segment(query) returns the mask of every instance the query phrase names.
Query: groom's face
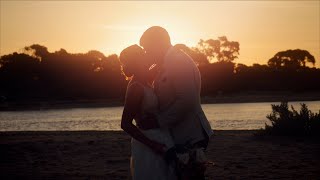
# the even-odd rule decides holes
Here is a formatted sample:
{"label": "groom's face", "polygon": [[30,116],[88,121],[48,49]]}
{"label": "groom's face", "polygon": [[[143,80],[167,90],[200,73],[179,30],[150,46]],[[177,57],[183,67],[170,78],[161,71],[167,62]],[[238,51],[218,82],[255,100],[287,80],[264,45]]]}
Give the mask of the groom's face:
{"label": "groom's face", "polygon": [[146,54],[150,61],[152,61],[152,64],[157,64],[158,62],[161,58],[161,52],[159,47],[153,46],[145,46],[144,48],[146,52]]}

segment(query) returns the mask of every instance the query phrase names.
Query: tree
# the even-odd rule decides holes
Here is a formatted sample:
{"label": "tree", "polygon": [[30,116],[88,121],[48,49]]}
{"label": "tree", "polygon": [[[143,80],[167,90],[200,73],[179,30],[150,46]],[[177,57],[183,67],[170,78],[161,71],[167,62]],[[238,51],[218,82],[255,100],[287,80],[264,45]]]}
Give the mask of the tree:
{"label": "tree", "polygon": [[0,61],[0,85],[1,83],[0,90],[1,94],[0,95],[9,96],[11,95],[16,97],[16,98],[24,96],[29,96],[27,95],[34,92],[38,92],[37,84],[39,79],[40,61],[38,58],[21,53],[16,53],[7,55],[1,56]]}
{"label": "tree", "polygon": [[240,63],[238,63],[235,68],[235,72],[237,73],[248,72],[249,67],[247,65]]}
{"label": "tree", "polygon": [[199,51],[205,54],[211,62],[213,62],[215,58],[218,62],[226,61],[224,62],[231,62],[238,58],[240,47],[239,42],[233,41],[229,41],[226,36],[222,36],[215,40],[211,39],[207,40],[203,40],[201,39],[198,44],[198,47]]}
{"label": "tree", "polygon": [[279,69],[283,67],[287,69],[297,70],[305,67],[307,63],[311,63],[314,67],[315,63],[315,59],[314,56],[309,53],[308,51],[299,49],[294,49],[296,50],[291,50],[281,51],[275,54],[268,62],[268,66],[277,69]]}
{"label": "tree", "polygon": [[26,46],[24,49],[27,54],[31,54],[33,56],[40,58],[41,61],[41,58],[47,57],[49,54],[47,47],[37,44],[34,44],[30,46]]}

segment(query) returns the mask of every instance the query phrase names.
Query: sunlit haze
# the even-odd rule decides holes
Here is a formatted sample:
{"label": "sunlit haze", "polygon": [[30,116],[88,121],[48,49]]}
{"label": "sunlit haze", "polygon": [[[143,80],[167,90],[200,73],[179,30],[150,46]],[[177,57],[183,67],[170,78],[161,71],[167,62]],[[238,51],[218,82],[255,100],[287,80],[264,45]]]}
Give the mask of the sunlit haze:
{"label": "sunlit haze", "polygon": [[23,47],[36,43],[48,47],[49,51],[55,51],[63,48],[72,53],[85,52],[92,50],[98,50],[107,55],[114,53],[118,53],[124,48],[132,44],[138,43],[141,35],[147,28],[153,25],[160,25],[167,29],[172,38],[173,44],[183,43],[189,46],[195,46],[200,39],[213,39],[225,35],[230,41],[238,41],[240,45],[240,56],[235,62],[250,65],[254,63],[265,64],[275,53],[289,49],[305,49],[316,57],[316,66],[320,68],[320,1],[314,1],[228,1],[224,2],[220,1],[187,2],[179,1],[174,2],[170,1],[159,2],[153,1],[126,2],[100,1],[93,2],[83,1],[50,1],[46,2],[40,1],[1,1],[1,14],[0,55],[8,54],[16,51],[20,52]]}

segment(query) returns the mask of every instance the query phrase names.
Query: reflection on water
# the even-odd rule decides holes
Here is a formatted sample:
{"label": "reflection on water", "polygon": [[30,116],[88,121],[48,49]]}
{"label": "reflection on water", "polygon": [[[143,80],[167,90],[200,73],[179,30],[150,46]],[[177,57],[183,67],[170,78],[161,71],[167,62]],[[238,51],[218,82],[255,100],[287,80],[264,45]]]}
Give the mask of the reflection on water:
{"label": "reflection on water", "polygon": [[[120,120],[123,107],[107,107],[105,108],[77,108],[73,109],[57,110],[24,111],[4,112],[0,112],[0,131],[57,131],[80,130],[120,130]],[[219,104],[203,104],[202,106],[211,124],[214,129],[227,130],[254,129],[263,128],[265,123],[269,123],[266,117],[271,111],[271,104],[276,104],[268,102],[269,103],[241,103]],[[320,108],[320,101],[309,101],[303,103],[306,103],[311,111],[315,112],[319,112]],[[294,106],[298,111],[300,108],[299,102],[292,102],[288,104]]]}

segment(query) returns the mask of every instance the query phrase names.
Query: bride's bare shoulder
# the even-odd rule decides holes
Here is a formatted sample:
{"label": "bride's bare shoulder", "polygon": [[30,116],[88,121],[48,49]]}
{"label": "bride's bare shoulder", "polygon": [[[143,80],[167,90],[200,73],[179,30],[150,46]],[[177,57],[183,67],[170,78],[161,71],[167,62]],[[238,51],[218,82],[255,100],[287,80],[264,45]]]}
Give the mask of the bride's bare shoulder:
{"label": "bride's bare shoulder", "polygon": [[144,91],[144,88],[142,84],[138,82],[129,82],[128,87],[127,85],[126,99],[131,98],[133,98],[137,96],[139,97],[143,95]]}
{"label": "bride's bare shoulder", "polygon": [[128,84],[127,89],[127,91],[136,91],[143,90],[143,88],[144,88],[142,84],[136,81],[132,82],[131,80]]}

